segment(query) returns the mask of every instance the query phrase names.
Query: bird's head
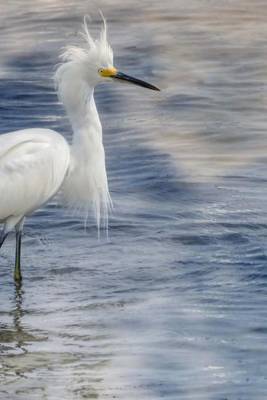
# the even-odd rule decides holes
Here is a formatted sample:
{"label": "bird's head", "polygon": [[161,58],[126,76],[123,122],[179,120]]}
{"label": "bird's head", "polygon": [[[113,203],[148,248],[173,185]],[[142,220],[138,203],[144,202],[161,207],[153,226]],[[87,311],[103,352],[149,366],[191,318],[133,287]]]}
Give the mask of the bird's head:
{"label": "bird's head", "polygon": [[85,44],[83,47],[71,46],[66,47],[62,55],[62,59],[64,62],[62,66],[64,71],[64,65],[65,64],[66,69],[70,66],[69,70],[71,70],[73,74],[73,79],[75,74],[87,82],[89,86],[94,87],[98,84],[105,81],[111,80],[115,82],[123,81],[130,84],[133,84],[154,90],[159,90],[157,87],[141,80],[122,73],[115,68],[113,62],[113,51],[107,40],[107,29],[106,22],[102,14],[103,26],[98,38],[94,39],[90,34],[85,17],[82,35],[85,40]]}

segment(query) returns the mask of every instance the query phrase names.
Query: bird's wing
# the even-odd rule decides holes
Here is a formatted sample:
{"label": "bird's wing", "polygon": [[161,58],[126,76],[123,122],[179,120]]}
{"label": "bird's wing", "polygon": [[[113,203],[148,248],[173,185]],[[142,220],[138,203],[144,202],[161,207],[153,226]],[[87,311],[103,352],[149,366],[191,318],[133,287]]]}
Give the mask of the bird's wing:
{"label": "bird's wing", "polygon": [[23,216],[31,212],[42,205],[56,193],[61,185],[65,176],[69,163],[69,148],[64,138],[52,130],[30,129],[0,135],[0,221],[3,221],[10,216],[19,215]]}

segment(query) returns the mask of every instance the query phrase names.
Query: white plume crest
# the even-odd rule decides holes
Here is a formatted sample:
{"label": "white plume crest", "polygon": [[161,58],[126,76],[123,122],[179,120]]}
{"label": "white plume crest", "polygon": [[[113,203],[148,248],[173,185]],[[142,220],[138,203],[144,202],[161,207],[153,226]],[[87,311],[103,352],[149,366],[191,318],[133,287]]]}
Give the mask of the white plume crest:
{"label": "white plume crest", "polygon": [[102,18],[103,22],[102,28],[97,39],[94,39],[92,35],[90,34],[87,22],[86,15],[84,18],[84,22],[82,31],[80,32],[80,36],[84,39],[85,43],[84,43],[83,47],[77,46],[66,46],[63,51],[60,57],[65,62],[74,62],[87,61],[92,62],[101,66],[113,66],[113,52],[111,47],[108,42],[107,37],[107,26],[106,21],[101,13]]}

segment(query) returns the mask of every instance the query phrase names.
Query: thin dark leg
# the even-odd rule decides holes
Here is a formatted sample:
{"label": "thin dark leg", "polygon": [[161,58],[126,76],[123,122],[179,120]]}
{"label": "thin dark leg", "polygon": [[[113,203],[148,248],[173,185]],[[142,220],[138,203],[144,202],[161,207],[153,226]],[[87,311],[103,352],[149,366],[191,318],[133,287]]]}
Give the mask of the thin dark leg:
{"label": "thin dark leg", "polygon": [[0,248],[1,248],[4,242],[8,235],[9,234],[5,232],[5,229],[3,229],[0,235]]}
{"label": "thin dark leg", "polygon": [[22,279],[21,270],[20,260],[21,258],[21,242],[22,232],[21,230],[17,230],[16,233],[16,252],[15,265],[14,276],[14,280],[18,283],[20,283]]}

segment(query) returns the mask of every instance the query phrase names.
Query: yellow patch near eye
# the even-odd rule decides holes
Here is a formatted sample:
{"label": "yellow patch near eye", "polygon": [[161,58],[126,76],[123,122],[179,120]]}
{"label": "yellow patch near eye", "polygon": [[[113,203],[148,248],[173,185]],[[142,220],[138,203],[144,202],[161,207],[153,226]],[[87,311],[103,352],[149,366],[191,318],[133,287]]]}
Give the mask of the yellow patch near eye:
{"label": "yellow patch near eye", "polygon": [[98,70],[99,74],[103,77],[114,77],[117,73],[117,69],[114,67],[109,67],[107,68],[102,68]]}

